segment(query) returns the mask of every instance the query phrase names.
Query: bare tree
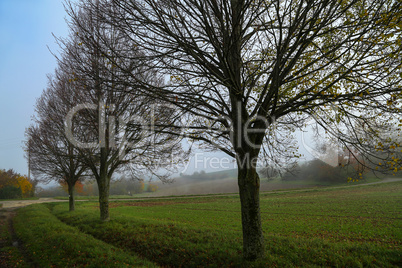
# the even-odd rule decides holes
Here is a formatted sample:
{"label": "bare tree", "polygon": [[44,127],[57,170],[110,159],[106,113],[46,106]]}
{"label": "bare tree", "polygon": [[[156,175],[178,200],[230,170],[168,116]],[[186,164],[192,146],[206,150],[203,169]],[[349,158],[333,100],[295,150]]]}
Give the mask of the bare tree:
{"label": "bare tree", "polygon": [[67,83],[63,83],[63,74],[61,70],[56,70],[55,75],[49,77],[48,87],[37,101],[36,108],[37,115],[34,120],[34,122],[26,131],[27,140],[25,144],[26,150],[29,155],[30,167],[36,180],[42,182],[47,183],[51,181],[65,182],[68,186],[69,200],[69,211],[75,210],[75,198],[74,187],[78,180],[82,179],[87,169],[78,159],[78,151],[69,141],[65,134],[64,127],[64,118],[69,110],[73,108],[77,101],[71,98],[70,90]]}
{"label": "bare tree", "polygon": [[[69,133],[70,139],[80,153],[80,161],[90,169],[97,182],[99,191],[100,215],[101,220],[108,221],[110,217],[108,207],[110,182],[113,174],[129,172],[131,176],[144,177],[145,172],[154,175],[163,180],[167,178],[168,173],[158,172],[170,165],[169,159],[177,159],[183,152],[180,145],[180,141],[167,134],[154,132],[150,123],[156,117],[161,123],[169,120],[170,107],[163,106],[153,107],[161,102],[137,90],[138,80],[142,83],[158,85],[164,83],[146,69],[140,68],[136,62],[141,52],[134,46],[130,46],[126,39],[113,27],[97,19],[99,5],[95,5],[93,9],[86,9],[82,6],[76,6],[67,3],[66,9],[71,19],[69,23],[71,33],[68,39],[57,39],[66,57],[59,61],[59,65],[69,73],[70,77],[68,81],[75,90],[71,93],[84,101],[77,109],[72,111],[66,119],[66,132],[75,123],[74,132]],[[124,53],[128,57],[119,62],[130,70],[129,76],[122,72],[111,60],[117,53]],[[87,33],[97,32],[99,36],[95,39],[88,38]]]}
{"label": "bare tree", "polygon": [[[158,1],[151,0],[99,1],[81,0],[86,9],[102,11],[96,13],[99,20],[122,33],[128,45],[142,51],[137,60],[144,69],[151,70],[168,83],[156,84],[136,78],[124,62],[131,57],[124,51],[113,51],[113,56],[106,56],[114,65],[137,83],[136,90],[178,107],[168,127],[160,125],[160,130],[190,138],[219,149],[236,159],[238,166],[238,181],[241,203],[244,255],[245,259],[256,259],[264,255],[264,242],[261,224],[259,198],[260,181],[255,166],[265,152],[274,162],[278,154],[286,152],[287,142],[277,143],[274,135],[290,132],[302,125],[308,118],[312,118],[328,132],[337,136],[339,143],[356,145],[356,140],[349,135],[354,128],[356,121],[363,121],[367,124],[379,124],[401,114],[400,40],[401,36],[401,3],[393,0],[346,1],[332,0],[281,1],[251,0],[180,0]],[[98,40],[102,34],[98,31],[85,31],[88,40]]]}

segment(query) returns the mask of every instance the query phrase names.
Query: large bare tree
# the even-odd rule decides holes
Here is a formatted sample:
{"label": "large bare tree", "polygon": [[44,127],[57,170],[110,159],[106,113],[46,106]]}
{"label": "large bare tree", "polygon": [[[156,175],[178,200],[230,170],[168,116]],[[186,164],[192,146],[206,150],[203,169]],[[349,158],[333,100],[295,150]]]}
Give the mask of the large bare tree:
{"label": "large bare tree", "polygon": [[[156,84],[135,78],[135,73],[124,63],[132,56],[124,51],[115,51],[107,58],[125,74],[137,82],[136,90],[165,102],[169,102],[177,108],[168,129],[160,123],[161,131],[166,131],[194,139],[219,149],[236,159],[238,168],[238,181],[241,203],[244,255],[245,259],[256,259],[264,255],[264,242],[261,223],[259,194],[260,182],[255,166],[265,151],[275,161],[275,152],[283,152],[286,145],[273,141],[275,130],[281,134],[301,126],[308,118],[312,118],[328,132],[337,136],[338,142],[364,150],[364,143],[355,139],[353,130],[359,121],[369,126],[396,119],[401,113],[401,2],[392,0],[296,0],[286,1],[248,0],[155,0],[99,1],[81,0],[86,9],[102,11],[95,13],[98,20],[119,30],[128,45],[143,52],[136,59],[144,69],[151,70],[167,82],[162,84]],[[97,40],[102,37],[102,31],[86,31],[86,39]]]}

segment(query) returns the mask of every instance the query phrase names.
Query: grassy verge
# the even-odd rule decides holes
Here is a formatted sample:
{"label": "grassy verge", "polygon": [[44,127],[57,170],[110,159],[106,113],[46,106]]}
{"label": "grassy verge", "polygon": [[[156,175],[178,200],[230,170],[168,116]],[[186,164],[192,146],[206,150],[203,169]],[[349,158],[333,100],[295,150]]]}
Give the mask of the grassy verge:
{"label": "grassy verge", "polygon": [[9,228],[8,220],[6,216],[6,211],[0,209],[0,267],[28,267],[21,253],[18,248],[12,245],[13,241]]}
{"label": "grassy verge", "polygon": [[80,232],[77,228],[67,225],[59,220],[52,214],[47,206],[43,204],[38,204],[20,209],[14,220],[14,226],[16,234],[21,240],[24,246],[26,254],[31,264],[36,267],[156,267],[153,263],[142,259],[134,255],[131,255],[120,249],[98,240],[87,234]]}
{"label": "grassy verge", "polygon": [[261,195],[261,208],[266,247],[266,257],[258,262],[248,263],[241,259],[242,246],[240,214],[240,205],[237,197],[225,197],[153,200],[132,202],[122,201],[111,203],[111,213],[112,221],[105,223],[98,222],[99,213],[97,203],[89,202],[77,204],[77,212],[67,213],[67,204],[52,204],[53,213],[64,222],[79,229],[84,233],[129,252],[143,256],[163,266],[186,267],[229,267],[321,266],[342,267],[399,267],[401,258],[401,249],[402,231],[400,227],[402,182],[334,189],[269,193]]}

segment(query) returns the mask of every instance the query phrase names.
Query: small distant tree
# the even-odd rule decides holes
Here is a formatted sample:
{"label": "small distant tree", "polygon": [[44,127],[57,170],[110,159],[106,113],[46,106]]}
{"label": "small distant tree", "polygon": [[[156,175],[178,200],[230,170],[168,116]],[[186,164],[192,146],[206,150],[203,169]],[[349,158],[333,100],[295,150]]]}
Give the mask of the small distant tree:
{"label": "small distant tree", "polygon": [[32,196],[32,192],[33,186],[30,180],[26,176],[18,175],[15,179],[14,185],[18,187],[21,191],[21,193],[22,197],[27,198],[25,197],[30,197]]}
{"label": "small distant tree", "polygon": [[[84,195],[85,194],[84,185],[79,179],[75,184],[74,187],[74,192],[80,195]],[[65,191],[68,193],[69,193],[69,189],[68,185],[66,181],[60,181],[59,183],[60,185],[63,189]]]}
{"label": "small distant tree", "polygon": [[143,192],[145,187],[144,180],[142,179],[138,180],[129,180],[127,184],[127,190],[131,195],[134,194],[142,193]]}
{"label": "small distant tree", "polygon": [[150,182],[149,184],[148,182],[147,191],[148,192],[156,192],[158,189],[158,185],[155,184]]}
{"label": "small distant tree", "polygon": [[97,183],[93,180],[85,180],[83,188],[84,188],[84,192],[83,195],[90,196],[94,196],[98,195],[96,184]]}

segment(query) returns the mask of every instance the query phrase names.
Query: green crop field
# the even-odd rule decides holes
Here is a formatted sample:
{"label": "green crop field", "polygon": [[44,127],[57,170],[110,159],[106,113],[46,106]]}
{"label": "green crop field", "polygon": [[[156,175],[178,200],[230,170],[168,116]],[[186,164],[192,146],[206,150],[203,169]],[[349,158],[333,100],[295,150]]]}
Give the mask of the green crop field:
{"label": "green crop field", "polygon": [[155,266],[172,267],[343,267],[400,267],[402,263],[401,245],[402,239],[401,209],[402,193],[402,182],[329,189],[302,190],[261,194],[261,208],[266,247],[266,257],[256,262],[246,262],[242,260],[242,236],[240,216],[240,205],[238,196],[213,196],[146,200],[142,201],[116,201],[110,203],[111,221],[106,223],[99,222],[99,208],[96,202],[77,202],[76,212],[68,213],[68,203],[58,203],[34,205],[20,209],[14,220],[14,226],[16,234],[24,245],[26,257],[30,263],[42,267],[71,267],[75,266],[104,267],[151,267]]}

